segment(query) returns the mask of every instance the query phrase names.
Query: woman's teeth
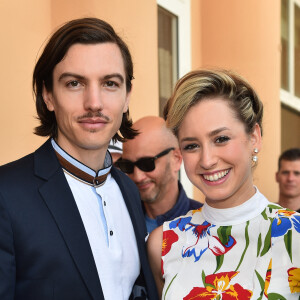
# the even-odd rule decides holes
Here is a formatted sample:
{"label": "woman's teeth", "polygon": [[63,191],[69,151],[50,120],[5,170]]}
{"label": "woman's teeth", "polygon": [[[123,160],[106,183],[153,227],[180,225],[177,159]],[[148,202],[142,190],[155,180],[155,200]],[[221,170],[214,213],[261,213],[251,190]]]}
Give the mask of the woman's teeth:
{"label": "woman's teeth", "polygon": [[228,174],[229,170],[227,170],[225,171],[217,172],[217,173],[210,175],[203,175],[203,176],[206,180],[211,181],[211,182],[216,181],[222,178]]}

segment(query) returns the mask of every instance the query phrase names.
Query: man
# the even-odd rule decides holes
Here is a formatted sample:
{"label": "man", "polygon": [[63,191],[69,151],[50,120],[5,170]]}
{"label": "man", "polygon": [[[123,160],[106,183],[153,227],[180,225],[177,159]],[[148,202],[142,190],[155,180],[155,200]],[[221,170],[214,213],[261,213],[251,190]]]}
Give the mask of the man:
{"label": "man", "polygon": [[163,224],[164,221],[170,220],[180,215],[186,214],[187,211],[201,207],[201,203],[188,198],[182,186],[178,180],[178,173],[182,161],[182,157],[179,149],[177,139],[170,130],[166,127],[165,122],[161,117],[149,116],[141,119],[134,123],[133,128],[141,133],[133,139],[126,141],[123,145],[123,151],[122,160],[117,163],[118,167],[127,174],[135,183],[138,187],[144,208],[146,224],[148,232]]}
{"label": "man", "polygon": [[300,148],[294,148],[284,151],[280,156],[278,162],[278,171],[276,174],[276,180],[279,184],[279,204],[283,207],[300,212]]}
{"label": "man", "polygon": [[[128,108],[133,70],[131,56],[126,45],[108,23],[95,18],[86,18],[70,21],[56,31],[50,39],[36,65],[33,76],[33,83],[40,126],[36,127],[36,134],[51,138],[33,153],[19,160],[0,167],[0,299],[44,300],[129,299],[135,282],[145,280],[149,299],[157,299],[154,281],[148,265],[145,249],[146,229],[137,189],[127,176],[111,166],[111,157],[107,149],[110,139],[123,139],[116,133],[119,129],[124,138],[132,138],[137,134],[131,127]],[[135,286],[134,291],[141,291],[140,287]]]}

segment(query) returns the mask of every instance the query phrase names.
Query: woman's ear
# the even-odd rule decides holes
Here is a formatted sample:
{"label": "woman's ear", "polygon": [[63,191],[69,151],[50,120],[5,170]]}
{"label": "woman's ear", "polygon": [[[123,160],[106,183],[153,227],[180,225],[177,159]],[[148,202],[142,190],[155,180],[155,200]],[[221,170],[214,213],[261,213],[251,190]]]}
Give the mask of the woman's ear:
{"label": "woman's ear", "polygon": [[261,135],[261,131],[260,126],[256,123],[253,132],[250,134],[251,142],[254,150],[255,147],[259,152],[261,148],[262,139]]}
{"label": "woman's ear", "polygon": [[54,111],[53,98],[53,96],[51,92],[48,92],[44,84],[43,83],[43,87],[42,96],[44,101],[46,105],[48,110],[50,111]]}

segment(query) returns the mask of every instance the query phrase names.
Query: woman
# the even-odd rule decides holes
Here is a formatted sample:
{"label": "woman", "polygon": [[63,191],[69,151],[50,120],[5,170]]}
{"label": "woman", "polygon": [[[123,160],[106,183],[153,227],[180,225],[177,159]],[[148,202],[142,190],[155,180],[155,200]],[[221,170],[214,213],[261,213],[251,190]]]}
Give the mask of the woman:
{"label": "woman", "polygon": [[282,208],[268,201],[253,184],[252,170],[258,159],[258,154],[261,148],[263,105],[251,86],[240,77],[228,71],[213,71],[203,70],[189,73],[179,80],[165,110],[168,125],[178,138],[186,172],[191,181],[205,196],[205,205],[198,210],[191,211],[186,215],[166,223],[151,234],[148,241],[149,256],[159,292],[163,299],[268,299],[299,299],[300,293],[300,214]]}

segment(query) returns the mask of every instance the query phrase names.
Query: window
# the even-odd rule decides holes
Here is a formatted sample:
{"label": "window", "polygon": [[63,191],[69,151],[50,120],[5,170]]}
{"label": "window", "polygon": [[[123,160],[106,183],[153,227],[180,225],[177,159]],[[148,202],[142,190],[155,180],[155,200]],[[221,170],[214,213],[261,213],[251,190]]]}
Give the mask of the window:
{"label": "window", "polygon": [[281,46],[282,50],[281,55],[281,87],[285,90],[289,91],[289,82],[288,63],[288,56],[289,50],[288,48],[289,44],[289,40],[288,11],[288,0],[282,0],[281,11]]}
{"label": "window", "polygon": [[163,116],[163,109],[168,99],[171,95],[175,84],[178,78],[178,45],[177,41],[178,37],[177,22],[177,17],[166,10],[159,6],[158,7],[158,48],[159,90],[159,112],[160,116]]}
{"label": "window", "polygon": [[[191,70],[191,30],[190,26],[191,22],[190,15],[190,0],[157,0],[158,8],[158,40],[159,62],[159,87],[160,109],[160,116],[165,103],[170,96],[177,80],[179,78]],[[180,172],[180,180],[183,185],[188,197],[193,198],[193,186],[187,177],[183,165],[182,166]]]}
{"label": "window", "polygon": [[281,55],[281,90],[280,94],[281,102],[286,105],[297,111],[300,111],[300,0],[281,0],[281,46],[282,50]]}

